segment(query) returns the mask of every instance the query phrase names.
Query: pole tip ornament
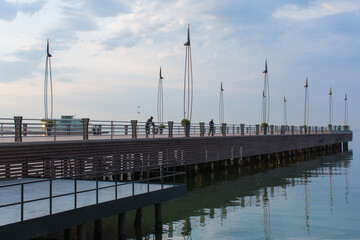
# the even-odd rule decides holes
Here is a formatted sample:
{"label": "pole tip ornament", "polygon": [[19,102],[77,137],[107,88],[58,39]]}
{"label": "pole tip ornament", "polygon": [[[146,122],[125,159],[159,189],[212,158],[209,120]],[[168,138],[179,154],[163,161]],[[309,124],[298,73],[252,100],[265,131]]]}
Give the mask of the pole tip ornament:
{"label": "pole tip ornament", "polygon": [[264,69],[263,73],[267,73],[268,72],[267,67],[267,59],[266,57],[265,64],[265,71]]}
{"label": "pole tip ornament", "polygon": [[51,53],[50,55],[49,46],[49,39],[47,39],[47,57],[52,57]]}
{"label": "pole tip ornament", "polygon": [[184,43],[184,46],[190,46],[190,27],[188,23],[188,25],[187,40],[188,41]]}
{"label": "pole tip ornament", "polygon": [[163,79],[161,70],[161,66],[160,68],[159,79]]}

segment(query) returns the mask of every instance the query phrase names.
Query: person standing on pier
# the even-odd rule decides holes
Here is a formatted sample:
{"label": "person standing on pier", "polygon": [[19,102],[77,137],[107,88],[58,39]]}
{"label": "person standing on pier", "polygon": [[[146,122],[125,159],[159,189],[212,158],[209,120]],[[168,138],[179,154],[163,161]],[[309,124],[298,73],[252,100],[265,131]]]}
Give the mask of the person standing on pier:
{"label": "person standing on pier", "polygon": [[209,137],[211,132],[212,136],[214,136],[214,123],[212,118],[211,121],[209,123]]}
{"label": "person standing on pier", "polygon": [[147,121],[145,126],[146,134],[146,138],[148,138],[148,136],[150,133],[150,124],[154,126],[154,124],[152,120],[153,120],[153,119],[152,115]]}

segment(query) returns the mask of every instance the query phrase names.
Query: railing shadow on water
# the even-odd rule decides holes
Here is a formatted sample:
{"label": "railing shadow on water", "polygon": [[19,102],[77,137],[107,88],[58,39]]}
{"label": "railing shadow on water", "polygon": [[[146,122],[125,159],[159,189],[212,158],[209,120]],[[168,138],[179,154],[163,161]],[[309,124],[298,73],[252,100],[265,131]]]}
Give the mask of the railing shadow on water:
{"label": "railing shadow on water", "polygon": [[138,122],[137,120],[125,121],[114,121],[92,120],[87,118],[77,119],[27,119],[20,117],[12,118],[0,118],[0,142],[12,142],[51,141],[101,139],[144,138],[157,138],[180,137],[188,136],[195,137],[226,136],[273,135],[312,134],[319,134],[328,133],[334,131],[348,131],[350,126],[329,126],[325,127],[311,126],[285,126],[271,125],[266,127],[260,125],[230,124],[224,123],[211,126],[203,122],[197,123],[191,123],[188,133],[185,126],[180,123],[175,123],[171,121],[162,123],[156,122]]}

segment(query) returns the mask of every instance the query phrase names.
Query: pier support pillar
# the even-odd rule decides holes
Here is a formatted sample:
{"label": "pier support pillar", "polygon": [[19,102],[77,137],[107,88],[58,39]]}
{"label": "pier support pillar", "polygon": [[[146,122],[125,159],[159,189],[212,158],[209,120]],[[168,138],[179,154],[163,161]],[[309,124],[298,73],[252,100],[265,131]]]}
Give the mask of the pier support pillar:
{"label": "pier support pillar", "polygon": [[173,137],[173,126],[174,122],[172,121],[168,121],[168,137],[171,138]]}
{"label": "pier support pillar", "polygon": [[72,235],[72,233],[71,228],[67,228],[69,229],[65,229],[64,232],[64,240],[73,240]]}
{"label": "pier support pillar", "polygon": [[227,128],[226,126],[228,125],[226,123],[222,123],[221,130],[222,136],[226,136]]}
{"label": "pier support pillar", "polygon": [[343,151],[348,151],[348,142],[343,142]]}
{"label": "pier support pillar", "polygon": [[136,212],[134,222],[134,226],[136,227],[141,225],[142,221],[142,208],[138,208],[137,210],[136,208]]}
{"label": "pier support pillar", "polygon": [[77,240],[86,240],[86,236],[85,225],[83,224],[79,225],[77,227]]}
{"label": "pier support pillar", "polygon": [[123,213],[118,214],[118,239],[121,240],[125,240],[126,238],[126,214],[125,212]]}
{"label": "pier support pillar", "polygon": [[156,205],[155,203],[155,232],[158,233],[162,232],[162,210],[161,203],[157,203]]}
{"label": "pier support pillar", "polygon": [[132,138],[136,139],[137,137],[137,120],[131,120],[132,134]]}
{"label": "pier support pillar", "polygon": [[88,132],[89,122],[89,118],[82,118],[83,130],[83,140],[88,140]]}
{"label": "pier support pillar", "polygon": [[244,136],[244,132],[245,124],[240,124],[241,134],[241,136]]}
{"label": "pier support pillar", "polygon": [[101,240],[102,238],[102,220],[100,219],[96,220],[95,219],[94,226],[94,239],[97,240]]}
{"label": "pier support pillar", "polygon": [[214,168],[214,162],[211,162],[210,166],[211,164],[211,169],[213,172]]}
{"label": "pier support pillar", "polygon": [[199,123],[200,127],[200,136],[203,137],[204,137],[205,133],[205,123],[203,122],[201,122]]}
{"label": "pier support pillar", "polygon": [[22,142],[22,116],[16,116],[14,117],[15,131],[15,142]]}
{"label": "pier support pillar", "polygon": [[332,132],[332,125],[330,123],[328,126],[328,131],[331,132]]}

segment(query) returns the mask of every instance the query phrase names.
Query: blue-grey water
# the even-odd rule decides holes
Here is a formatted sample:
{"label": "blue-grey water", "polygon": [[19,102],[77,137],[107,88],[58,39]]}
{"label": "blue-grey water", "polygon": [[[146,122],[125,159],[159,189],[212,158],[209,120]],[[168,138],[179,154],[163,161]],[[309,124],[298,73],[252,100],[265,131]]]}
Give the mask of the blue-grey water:
{"label": "blue-grey water", "polygon": [[[268,239],[360,239],[360,144],[359,140],[360,132],[354,131],[353,142],[349,143],[349,151],[336,153],[323,156],[313,156],[309,159],[292,159],[290,163],[280,165],[272,164],[265,168],[240,168],[236,166],[229,166],[212,172],[208,169],[202,169],[198,175],[187,176],[188,190],[187,196],[163,203],[163,224],[164,231],[162,235],[154,235],[154,220],[153,207],[144,208],[142,227],[135,230],[132,225],[133,213],[128,214],[127,219],[128,223],[127,228],[129,239]],[[104,234],[103,239],[117,239],[116,218],[112,217],[104,220],[103,227]],[[92,240],[91,225],[89,225],[88,236]]]}
{"label": "blue-grey water", "polygon": [[[349,151],[322,156],[313,157],[312,159],[303,161],[299,159],[279,167],[270,167],[264,170],[255,169],[251,171],[233,167],[214,172],[212,177],[211,171],[203,171],[197,176],[188,177],[188,193],[186,197],[164,203],[163,219],[165,231],[161,239],[360,239],[360,144],[359,140],[360,132],[354,132],[354,140],[349,145]],[[147,222],[149,229],[153,222],[150,216]],[[151,234],[144,234],[144,238],[156,238]],[[151,214],[153,209],[151,208],[147,210]]]}

